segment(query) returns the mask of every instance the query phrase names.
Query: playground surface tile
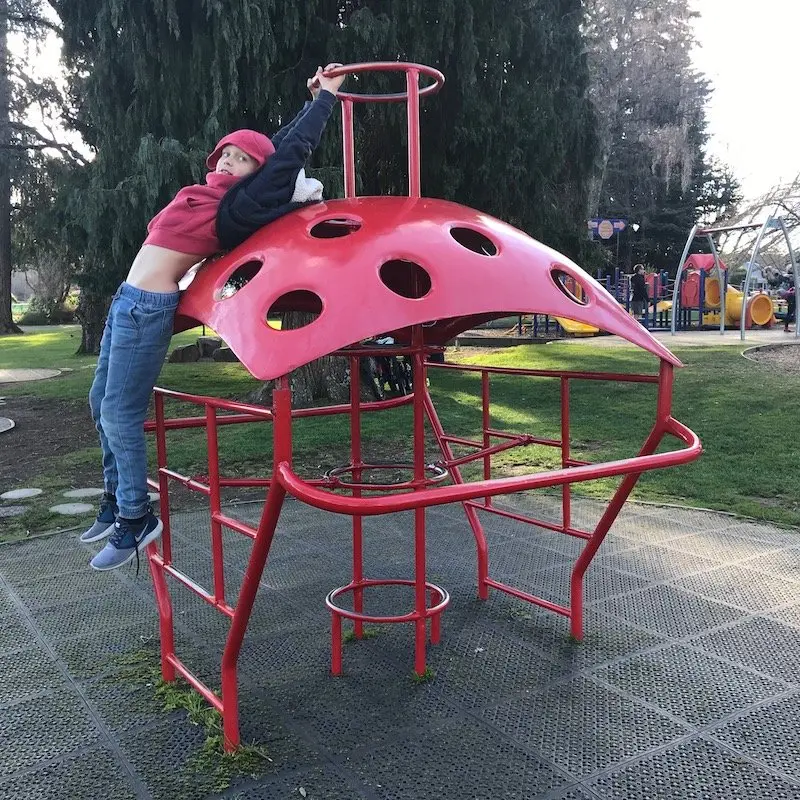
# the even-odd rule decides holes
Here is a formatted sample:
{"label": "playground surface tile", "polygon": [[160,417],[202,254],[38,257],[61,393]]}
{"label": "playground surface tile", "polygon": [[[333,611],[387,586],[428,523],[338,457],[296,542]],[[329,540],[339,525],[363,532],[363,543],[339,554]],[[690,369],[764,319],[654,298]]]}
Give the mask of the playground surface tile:
{"label": "playground surface tile", "polygon": [[[583,644],[569,640],[567,620],[494,591],[486,602],[475,599],[475,548],[461,507],[447,506],[428,510],[428,578],[449,590],[453,600],[442,616],[442,642],[427,652],[434,679],[417,686],[411,678],[413,631],[408,625],[383,625],[374,638],[345,644],[343,677],[329,676],[329,617],[322,601],[329,590],[350,580],[349,520],[287,502],[240,658],[242,739],[263,745],[271,758],[263,775],[238,779],[220,794],[211,778],[191,766],[205,735],[181,713],[161,710],[150,685],[119,679],[119,658],[157,642],[157,617],[147,565],[102,575],[87,568],[92,549],[79,545],[75,531],[0,546],[0,798],[86,800],[90,798],[381,800],[502,797],[529,800],[663,799],[776,800],[800,797],[800,532],[701,511],[628,503],[586,576],[586,636]],[[485,520],[493,575],[560,603],[567,599],[569,568],[581,541],[489,515]],[[214,686],[227,622],[177,585],[173,592],[177,651],[187,664]],[[408,577],[413,563],[409,548],[412,516],[364,518],[366,571],[373,577]],[[173,515],[173,562],[203,583],[211,577],[207,512],[198,508]],[[250,541],[226,533],[228,600],[233,603],[249,551]],[[378,613],[410,607],[411,597],[399,589],[366,596],[367,610]],[[510,497],[513,507],[545,518],[556,513],[555,497]],[[604,507],[593,500],[575,500],[574,524],[591,525]],[[227,513],[252,524],[261,512],[259,503],[228,506]]]}

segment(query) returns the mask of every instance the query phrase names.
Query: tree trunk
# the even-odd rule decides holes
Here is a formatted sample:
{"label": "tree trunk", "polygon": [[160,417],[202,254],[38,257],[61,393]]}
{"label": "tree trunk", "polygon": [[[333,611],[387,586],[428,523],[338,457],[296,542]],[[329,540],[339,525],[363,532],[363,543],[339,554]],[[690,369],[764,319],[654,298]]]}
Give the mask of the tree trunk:
{"label": "tree trunk", "polygon": [[108,299],[85,288],[81,288],[76,314],[82,328],[81,344],[76,354],[99,354],[100,346],[108,305]]}
{"label": "tree trunk", "polygon": [[[293,408],[303,408],[322,405],[348,403],[350,388],[349,364],[346,358],[325,356],[298,368],[291,373],[290,382]],[[300,312],[287,312],[283,314],[282,329],[289,329],[302,327],[315,319],[317,315]],[[273,386],[273,381],[267,381],[251,394],[249,399],[253,402],[264,405],[270,405]]]}
{"label": "tree trunk", "polygon": [[22,333],[21,329],[13,322],[12,315],[11,282],[12,265],[11,248],[11,189],[9,159],[10,155],[10,127],[9,123],[10,89],[8,74],[8,51],[7,46],[8,24],[8,0],[0,0],[0,334]]}

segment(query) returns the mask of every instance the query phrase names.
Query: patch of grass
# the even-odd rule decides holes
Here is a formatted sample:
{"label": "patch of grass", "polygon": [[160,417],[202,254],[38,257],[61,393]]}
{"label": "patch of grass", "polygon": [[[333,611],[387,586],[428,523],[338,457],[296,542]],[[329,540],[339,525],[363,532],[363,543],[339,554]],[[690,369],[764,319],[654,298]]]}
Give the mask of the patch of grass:
{"label": "patch of grass", "polygon": [[421,685],[435,679],[435,672],[430,667],[426,667],[425,671],[421,675],[414,670],[411,674],[411,681],[416,685]]}
{"label": "patch of grass", "polygon": [[[362,640],[373,639],[380,635],[382,629],[378,626],[364,626],[361,638]],[[356,635],[354,630],[350,629],[345,632],[342,637],[342,641],[346,644],[352,642],[359,641],[359,639]]]}
{"label": "patch of grass", "polygon": [[158,652],[153,648],[143,648],[114,658],[115,671],[113,680],[141,683],[154,687],[154,695],[164,712],[184,711],[190,724],[202,727],[206,735],[202,747],[187,760],[186,768],[209,779],[209,792],[218,793],[227,790],[234,779],[244,777],[256,778],[264,772],[267,764],[272,761],[264,748],[254,744],[244,744],[231,752],[225,752],[222,718],[218,711],[209,705],[204,698],[181,679],[169,683],[162,679]]}

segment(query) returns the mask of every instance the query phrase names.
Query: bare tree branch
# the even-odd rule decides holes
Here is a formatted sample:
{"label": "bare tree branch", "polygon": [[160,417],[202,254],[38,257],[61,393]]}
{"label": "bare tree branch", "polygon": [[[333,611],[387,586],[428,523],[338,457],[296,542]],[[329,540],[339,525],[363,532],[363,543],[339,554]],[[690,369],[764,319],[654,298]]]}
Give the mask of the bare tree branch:
{"label": "bare tree branch", "polygon": [[5,149],[18,150],[37,150],[54,149],[73,160],[81,165],[85,165],[89,162],[83,155],[68,143],[58,141],[54,138],[48,138],[35,128],[18,122],[11,122],[10,126],[12,130],[33,138],[33,142],[15,144],[11,143],[4,146]]}

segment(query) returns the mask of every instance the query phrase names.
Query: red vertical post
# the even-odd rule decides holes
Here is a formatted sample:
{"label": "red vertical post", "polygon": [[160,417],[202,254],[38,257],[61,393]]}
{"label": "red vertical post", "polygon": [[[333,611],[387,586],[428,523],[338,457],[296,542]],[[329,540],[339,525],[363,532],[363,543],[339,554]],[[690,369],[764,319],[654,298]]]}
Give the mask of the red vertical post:
{"label": "red vertical post", "polygon": [[[256,534],[251,555],[242,582],[238,600],[223,653],[221,669],[224,747],[226,751],[234,750],[239,744],[237,663],[242,644],[285,496],[286,492],[278,480],[271,480],[265,504]],[[291,396],[288,377],[282,376],[276,380],[273,396],[273,476],[277,471],[277,466],[284,461],[292,463]]]}
{"label": "red vertical post", "polygon": [[343,147],[344,179],[344,192],[345,198],[351,198],[356,196],[355,155],[354,148],[353,105],[351,100],[347,99],[342,99],[342,108]]}
{"label": "red vertical post", "polygon": [[[161,668],[163,681],[172,682],[177,678],[175,668],[170,660],[174,655],[174,632],[171,600],[163,569],[154,559],[150,559],[151,571],[159,616]],[[155,392],[154,397],[156,424],[156,442],[160,500],[163,528],[161,540],[164,563],[169,564],[171,560],[171,544],[169,520],[169,494],[168,479],[162,470],[166,465],[166,435],[164,421],[164,398],[159,392]],[[148,552],[157,552],[157,543],[148,546]]]}
{"label": "red vertical post", "polygon": [[[489,434],[490,422],[490,390],[489,373],[484,370],[481,373],[482,407],[482,412],[483,444],[484,448],[488,448],[491,443]],[[488,454],[483,457],[483,479],[488,481],[491,477],[491,456]],[[485,497],[484,500],[485,505],[491,506],[491,497]]]}
{"label": "red vertical post", "polygon": [[218,517],[221,512],[221,503],[219,479],[219,464],[217,418],[215,406],[206,405],[206,416],[207,457],[209,481],[209,498],[211,514],[211,547],[215,603],[225,603],[225,590],[222,529]]}
{"label": "red vertical post", "polygon": [[420,133],[419,100],[419,71],[412,68],[406,72],[407,94],[408,157],[409,197],[420,197],[421,193],[420,168]]}
{"label": "red vertical post", "polygon": [[[560,378],[561,424],[561,467],[566,468],[570,456],[570,424],[569,389],[569,379],[565,377]],[[565,482],[562,486],[562,524],[564,529],[571,528],[571,484]]]}
{"label": "red vertical post", "polygon": [[[417,617],[415,621],[415,672],[420,676],[425,673],[426,665],[427,620],[425,615],[427,606],[426,571],[426,516],[424,506],[414,510],[415,541],[415,613]],[[413,402],[413,450],[414,478],[421,486],[426,476],[425,465],[425,413],[426,371],[424,349],[424,333],[421,325],[415,325],[412,330],[413,362],[413,381],[415,388]]]}
{"label": "red vertical post", "polygon": [[[361,465],[362,461],[359,364],[359,358],[354,355],[351,359],[350,371],[351,379],[350,385],[351,423],[351,462],[353,466],[353,478],[356,483],[360,482],[362,475]],[[358,613],[363,612],[363,590],[359,585],[363,580],[363,517],[354,514],[352,518],[353,534],[353,570],[352,579],[355,586],[353,594],[353,609]],[[363,636],[363,620],[354,620],[354,635],[360,640]],[[359,488],[353,488],[353,496],[359,497],[363,494]]]}

